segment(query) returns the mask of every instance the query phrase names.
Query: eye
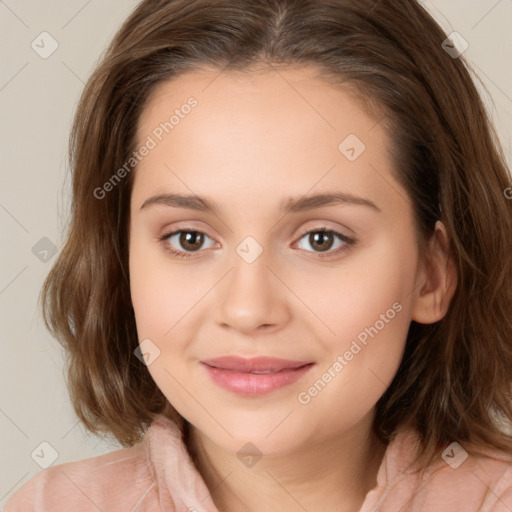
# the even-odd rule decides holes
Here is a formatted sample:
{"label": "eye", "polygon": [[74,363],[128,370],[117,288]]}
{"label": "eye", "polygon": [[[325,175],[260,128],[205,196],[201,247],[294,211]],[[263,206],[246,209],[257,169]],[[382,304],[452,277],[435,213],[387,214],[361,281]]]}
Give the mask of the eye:
{"label": "eye", "polygon": [[[300,240],[305,239],[307,245],[313,248],[313,252],[317,252],[320,258],[335,256],[349,249],[352,245],[356,243],[355,239],[342,234],[336,231],[325,228],[317,228],[302,233]],[[339,243],[337,248],[331,250],[336,243],[336,238]]]}
{"label": "eye", "polygon": [[[177,256],[183,258],[189,258],[193,257],[187,252],[198,252],[204,244],[205,237],[211,239],[208,235],[200,231],[194,230],[179,230],[164,235],[159,239],[164,244],[165,250],[174,256]],[[183,250],[179,249],[177,250],[172,248],[173,239],[175,239],[174,243],[177,244],[183,248]]]}
{"label": "eye", "polygon": [[[332,257],[337,255],[347,250],[356,243],[355,239],[342,234],[336,231],[324,227],[302,232],[300,240],[305,238],[308,245],[313,248],[313,251],[306,251],[317,253],[319,258]],[[213,240],[203,232],[196,230],[187,230],[183,229],[162,235],[159,239],[164,245],[165,250],[173,256],[185,259],[189,259],[194,257],[192,253],[199,252],[203,247],[206,238]],[[338,239],[338,247],[333,250],[332,249]],[[173,248],[173,244],[180,246],[177,249]],[[298,245],[297,241],[294,245]]]}

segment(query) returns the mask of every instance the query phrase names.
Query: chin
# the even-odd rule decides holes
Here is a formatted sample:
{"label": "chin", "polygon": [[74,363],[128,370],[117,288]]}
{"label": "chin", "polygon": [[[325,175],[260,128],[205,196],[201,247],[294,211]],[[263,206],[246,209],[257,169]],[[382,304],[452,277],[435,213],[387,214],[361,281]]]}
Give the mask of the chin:
{"label": "chin", "polygon": [[252,444],[263,455],[281,455],[294,450],[306,441],[305,431],[303,423],[298,432],[289,429],[294,425],[287,424],[286,414],[283,414],[277,421],[263,418],[254,418],[240,419],[234,418],[230,421],[222,421],[222,427],[209,425],[207,429],[200,429],[203,435],[207,436],[212,442],[229,452],[238,454],[245,445],[245,451],[251,451]]}

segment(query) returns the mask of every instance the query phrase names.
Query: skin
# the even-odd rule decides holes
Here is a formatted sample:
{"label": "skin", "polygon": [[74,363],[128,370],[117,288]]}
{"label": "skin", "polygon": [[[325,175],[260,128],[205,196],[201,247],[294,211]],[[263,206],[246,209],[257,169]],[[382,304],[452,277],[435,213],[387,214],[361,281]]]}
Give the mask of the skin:
{"label": "skin", "polygon": [[[401,360],[410,321],[432,323],[444,317],[457,282],[454,267],[447,255],[446,231],[439,221],[426,258],[421,259],[410,198],[393,175],[387,152],[389,143],[378,120],[368,117],[346,90],[322,82],[311,67],[239,73],[204,69],[184,74],[155,88],[138,123],[138,140],[141,145],[152,131],[193,95],[199,103],[139,164],[135,173],[131,202],[129,256],[132,299],[140,341],[150,338],[161,354],[147,367],[158,386],[179,413],[191,423],[188,447],[219,511],[359,511],[367,492],[376,486],[376,475],[386,448],[371,435],[375,405],[393,379]],[[215,385],[198,361],[230,354],[248,357],[264,355],[317,363],[301,381],[260,397],[239,396]],[[397,302],[403,307],[308,404],[299,403],[298,394],[309,389],[365,329],[371,326]],[[335,191],[347,193],[372,201],[380,210],[357,204],[336,204],[285,215],[279,212],[280,203],[291,197]],[[140,208],[150,196],[169,192],[207,197],[219,207],[218,214],[160,205]],[[328,228],[358,240],[339,254],[333,253],[345,243],[335,237],[325,259],[320,246],[300,231]],[[180,244],[179,235],[161,242],[159,236],[179,229],[206,233],[203,245],[195,252]],[[349,161],[337,147],[350,134],[356,134],[367,148],[354,162]],[[246,237],[251,235],[264,251],[249,265],[235,250]],[[263,454],[252,468],[241,463],[236,453],[249,441]],[[190,254],[190,261],[173,256],[165,251],[165,246]]]}

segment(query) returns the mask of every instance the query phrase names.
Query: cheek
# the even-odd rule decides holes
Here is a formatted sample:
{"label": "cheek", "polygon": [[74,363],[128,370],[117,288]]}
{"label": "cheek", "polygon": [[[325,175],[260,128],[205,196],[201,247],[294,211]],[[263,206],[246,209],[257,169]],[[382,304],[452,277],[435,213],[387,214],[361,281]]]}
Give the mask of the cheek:
{"label": "cheek", "polygon": [[194,296],[194,286],[189,279],[183,279],[183,268],[175,268],[171,275],[170,266],[165,264],[162,255],[154,255],[155,251],[150,251],[134,237],[130,244],[130,253],[129,264],[131,297],[135,315],[138,339],[145,352],[152,353],[152,359],[147,368],[156,385],[163,391],[167,399],[180,411],[187,410],[190,405],[180,383],[186,381],[175,367],[182,359],[190,332],[184,332],[191,327],[189,321],[194,316],[186,313],[198,299]]}
{"label": "cheek", "polygon": [[404,259],[402,251],[396,249],[397,244],[383,244],[365,253],[361,251],[356,258],[345,266],[338,279],[326,281],[322,291],[310,296],[308,300],[318,305],[318,314],[332,332],[317,338],[323,346],[326,357],[322,359],[318,374],[303,386],[300,402],[311,413],[316,409],[318,413],[331,407],[334,402],[339,405],[332,410],[331,427],[336,428],[343,422],[365,415],[382,395],[393,379],[401,361],[411,318],[412,289],[415,277],[416,261],[412,250],[410,258]]}
{"label": "cheek", "polygon": [[[315,328],[328,351],[341,350],[360,334],[364,337],[365,329],[375,325],[382,331],[406,332],[410,321],[410,305],[416,274],[416,260],[413,254],[404,259],[402,251],[395,249],[400,245],[389,243],[382,243],[367,249],[355,252],[341,264],[338,271],[331,269],[308,274],[306,278],[295,279],[295,291],[309,307],[305,312],[309,323],[314,322]],[[402,310],[397,314],[396,309]]]}
{"label": "cheek", "polygon": [[[187,292],[191,287],[184,287],[177,278],[181,273],[176,272],[171,276],[169,272],[170,267],[163,264],[163,255],[154,247],[156,242],[143,240],[136,234],[130,239],[129,260],[130,284],[131,297],[136,320],[139,339],[147,338],[154,339],[160,338],[178,321],[179,312],[187,301],[186,296]],[[154,250],[149,250],[150,246]]]}

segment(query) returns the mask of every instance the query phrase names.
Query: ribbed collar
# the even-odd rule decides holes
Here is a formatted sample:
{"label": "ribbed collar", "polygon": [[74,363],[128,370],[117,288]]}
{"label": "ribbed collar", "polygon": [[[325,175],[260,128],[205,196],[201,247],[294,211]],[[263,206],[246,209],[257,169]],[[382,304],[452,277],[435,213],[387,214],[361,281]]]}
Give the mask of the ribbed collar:
{"label": "ribbed collar", "polygon": [[161,510],[169,510],[197,512],[219,512],[212,500],[210,493],[202,477],[195,467],[185,444],[183,435],[178,426],[173,421],[160,413],[155,419],[148,429],[144,437],[149,461],[153,474],[153,479],[157,483]]}
{"label": "ribbed collar", "polygon": [[[157,485],[162,510],[171,510],[197,512],[219,512],[212,500],[210,493],[202,477],[196,468],[187,449],[182,431],[172,420],[160,413],[155,419],[144,436],[146,451],[153,474],[153,478]],[[408,473],[418,447],[418,435],[414,429],[401,429],[389,443],[378,471],[376,487],[368,492],[360,512],[369,512],[375,510],[394,484]]]}

